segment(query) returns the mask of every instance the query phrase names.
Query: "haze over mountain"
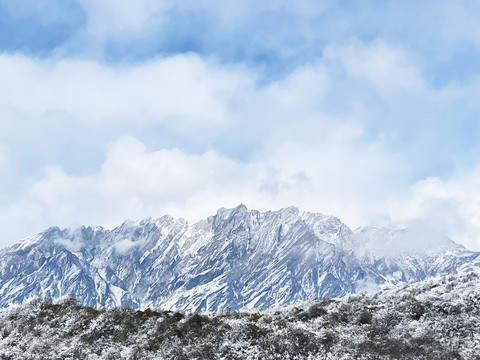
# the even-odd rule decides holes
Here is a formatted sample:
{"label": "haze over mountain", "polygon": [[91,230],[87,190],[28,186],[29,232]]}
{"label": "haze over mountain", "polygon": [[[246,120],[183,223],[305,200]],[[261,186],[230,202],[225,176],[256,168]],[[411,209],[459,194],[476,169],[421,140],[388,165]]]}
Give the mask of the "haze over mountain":
{"label": "haze over mountain", "polygon": [[86,226],[64,229],[52,227],[34,237],[29,238],[0,252],[0,305],[5,306],[37,296],[52,298],[74,296],[82,304],[96,308],[122,306],[137,308],[151,307],[197,311],[206,311],[247,308],[263,309],[320,297],[336,297],[355,292],[374,289],[382,283],[416,282],[432,276],[458,273],[479,265],[479,253],[470,251],[446,238],[415,238],[419,233],[408,230],[393,230],[368,227],[352,230],[335,217],[301,211],[293,206],[277,211],[258,212],[241,205],[232,209],[220,208],[216,214],[194,224],[167,215],[160,218],[125,222],[112,230]]}

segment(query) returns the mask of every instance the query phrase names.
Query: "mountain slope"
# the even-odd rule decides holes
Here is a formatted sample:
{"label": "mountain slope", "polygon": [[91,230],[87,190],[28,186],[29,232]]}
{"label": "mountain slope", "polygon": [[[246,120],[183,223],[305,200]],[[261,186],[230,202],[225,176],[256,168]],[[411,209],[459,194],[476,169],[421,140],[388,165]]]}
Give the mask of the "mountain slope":
{"label": "mountain slope", "polygon": [[353,231],[334,217],[300,211],[292,207],[276,211],[261,212],[248,210],[244,205],[231,209],[219,209],[216,215],[192,225],[183,220],[165,216],[161,218],[126,222],[112,230],[87,227],[61,230],[53,228],[0,252],[0,305],[5,306],[38,295],[55,298],[68,295],[76,297],[82,304],[94,307],[126,306],[136,308],[155,307],[201,311],[248,308],[265,309],[273,306],[321,297],[337,297],[384,283],[413,282],[437,275],[453,273],[478,259],[478,255],[447,239],[441,239],[426,249],[406,249],[384,254],[378,245],[381,240],[402,242],[407,234],[384,229],[366,228]]}

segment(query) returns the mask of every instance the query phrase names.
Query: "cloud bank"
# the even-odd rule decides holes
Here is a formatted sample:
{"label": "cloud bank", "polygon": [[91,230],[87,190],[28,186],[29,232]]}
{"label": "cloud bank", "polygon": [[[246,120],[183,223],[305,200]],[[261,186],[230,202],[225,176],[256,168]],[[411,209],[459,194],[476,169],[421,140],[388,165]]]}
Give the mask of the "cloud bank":
{"label": "cloud bank", "polygon": [[374,2],[340,7],[332,2],[239,2],[234,5],[215,1],[143,1],[97,2],[87,0],[62,2],[50,13],[41,1],[29,7],[11,3],[1,5],[9,21],[0,23],[12,36],[0,39],[0,82],[5,85],[0,97],[0,203],[1,245],[7,245],[54,225],[65,226],[83,224],[114,226],[128,218],[156,217],[167,213],[193,221],[214,213],[217,208],[243,204],[263,211],[293,205],[302,209],[336,215],[349,225],[401,226],[421,222],[427,228],[436,228],[470,248],[480,250],[478,157],[480,129],[478,124],[480,83],[476,67],[465,59],[475,59],[478,42],[476,23],[480,10],[464,2],[387,3],[378,7]]}

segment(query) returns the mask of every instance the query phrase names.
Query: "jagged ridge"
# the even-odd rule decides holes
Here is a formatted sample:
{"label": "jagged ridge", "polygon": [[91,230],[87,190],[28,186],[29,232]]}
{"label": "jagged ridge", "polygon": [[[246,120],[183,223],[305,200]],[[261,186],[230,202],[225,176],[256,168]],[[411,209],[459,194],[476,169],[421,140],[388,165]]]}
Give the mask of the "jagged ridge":
{"label": "jagged ridge", "polygon": [[337,218],[300,211],[293,207],[269,212],[249,211],[243,204],[233,209],[219,209],[216,215],[192,225],[183,220],[167,216],[139,221],[128,221],[113,230],[88,227],[61,230],[55,227],[2,251],[0,255],[0,305],[5,306],[38,295],[55,298],[67,295],[74,296],[84,305],[95,307],[108,307],[123,306],[138,308],[154,307],[200,311],[248,308],[264,309],[274,306],[321,297],[337,297],[383,283],[414,282],[436,275],[454,273],[478,259],[478,253],[471,252],[447,239],[442,239],[429,249],[408,249],[394,253],[381,253],[378,249],[379,238],[388,241],[401,240],[405,232],[371,228],[358,229],[354,232]]}

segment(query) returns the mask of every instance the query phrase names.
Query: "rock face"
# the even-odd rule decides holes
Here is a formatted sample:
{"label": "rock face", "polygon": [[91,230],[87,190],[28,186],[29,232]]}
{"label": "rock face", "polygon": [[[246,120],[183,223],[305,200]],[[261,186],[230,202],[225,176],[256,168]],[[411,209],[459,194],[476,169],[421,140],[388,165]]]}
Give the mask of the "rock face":
{"label": "rock face", "polygon": [[[292,207],[276,211],[261,212],[248,210],[244,205],[231,209],[219,209],[216,215],[192,225],[183,220],[165,216],[156,220],[128,221],[113,230],[88,227],[60,230],[56,226],[0,252],[0,307],[39,295],[54,298],[73,295],[82,304],[94,307],[126,306],[136,308],[154,307],[200,311],[248,308],[265,309],[278,305],[320,297],[336,297],[374,287],[381,283],[416,282],[431,276],[454,273],[476,265],[480,256],[447,239],[422,239],[407,230],[398,231],[372,228],[361,228],[354,231],[334,217],[300,211]],[[419,249],[418,243],[427,245]]]}

